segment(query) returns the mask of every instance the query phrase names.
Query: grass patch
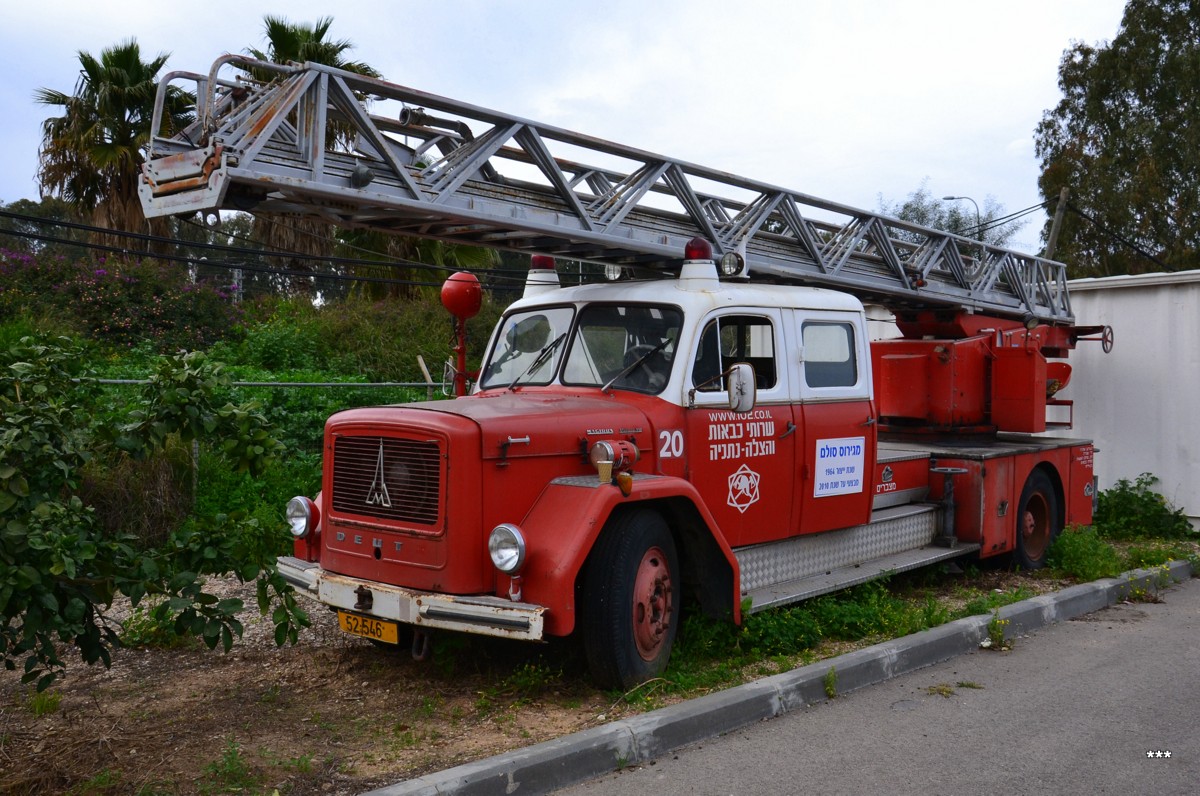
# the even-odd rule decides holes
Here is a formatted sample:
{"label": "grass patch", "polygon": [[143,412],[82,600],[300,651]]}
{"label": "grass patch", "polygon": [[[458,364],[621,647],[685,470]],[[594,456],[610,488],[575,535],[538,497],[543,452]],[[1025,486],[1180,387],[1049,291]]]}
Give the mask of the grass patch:
{"label": "grass patch", "polygon": [[199,792],[203,794],[237,793],[247,791],[253,792],[261,786],[262,777],[254,771],[243,755],[241,746],[230,736],[227,741],[220,757],[204,766],[203,775],[198,784]]}
{"label": "grass patch", "polygon": [[48,691],[35,692],[29,696],[26,704],[30,712],[36,717],[40,717],[55,713],[60,709],[62,697],[61,692],[53,692]]}

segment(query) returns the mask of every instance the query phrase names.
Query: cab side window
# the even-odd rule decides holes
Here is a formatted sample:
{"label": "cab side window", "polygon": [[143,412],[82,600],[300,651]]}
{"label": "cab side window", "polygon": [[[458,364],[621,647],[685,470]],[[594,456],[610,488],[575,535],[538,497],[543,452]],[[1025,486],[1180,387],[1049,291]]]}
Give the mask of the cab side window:
{"label": "cab side window", "polygon": [[802,329],[804,357],[804,373],[807,386],[815,388],[828,387],[851,387],[858,383],[858,367],[854,343],[854,332],[852,324],[846,323],[812,321],[804,323]]}
{"label": "cab side window", "polygon": [[778,377],[774,328],[769,318],[757,316],[723,316],[709,322],[702,332],[693,368],[692,385],[702,392],[719,391],[725,389],[719,374],[731,365],[740,362],[747,362],[754,368],[757,388],[770,389],[776,385]]}

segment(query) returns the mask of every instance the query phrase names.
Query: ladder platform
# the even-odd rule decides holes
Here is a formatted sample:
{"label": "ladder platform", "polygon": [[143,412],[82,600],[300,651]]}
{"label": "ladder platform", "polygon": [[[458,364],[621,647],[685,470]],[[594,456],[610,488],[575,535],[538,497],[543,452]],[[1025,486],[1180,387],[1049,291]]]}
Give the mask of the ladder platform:
{"label": "ladder platform", "polygon": [[[228,209],[309,215],[337,225],[620,265],[671,264],[694,235],[710,241],[716,254],[743,252],[750,273],[760,280],[834,288],[894,307],[962,310],[1061,325],[1073,324],[1065,265],[765,183],[315,63],[282,66],[228,53],[205,74],[173,72],[158,83],[148,156],[138,190],[146,218]],[[174,81],[195,83],[196,120],[182,131],[164,126]],[[355,142],[350,150],[340,141],[348,136]]]}
{"label": "ladder platform", "polygon": [[756,613],[765,609],[785,605],[843,589],[877,579],[886,574],[902,572],[973,553],[981,549],[979,544],[959,544],[952,548],[931,545],[916,549],[888,555],[858,564],[843,567],[758,589],[743,595],[751,600],[750,613]]}

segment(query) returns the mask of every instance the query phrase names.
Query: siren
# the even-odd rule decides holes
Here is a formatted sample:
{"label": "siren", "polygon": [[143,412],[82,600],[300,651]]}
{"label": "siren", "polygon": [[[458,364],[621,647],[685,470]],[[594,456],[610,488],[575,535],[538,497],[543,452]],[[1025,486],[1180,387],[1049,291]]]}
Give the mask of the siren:
{"label": "siren", "polygon": [[558,289],[560,284],[555,267],[555,261],[553,257],[546,255],[532,255],[531,260],[531,265],[528,273],[523,297],[528,297]]}

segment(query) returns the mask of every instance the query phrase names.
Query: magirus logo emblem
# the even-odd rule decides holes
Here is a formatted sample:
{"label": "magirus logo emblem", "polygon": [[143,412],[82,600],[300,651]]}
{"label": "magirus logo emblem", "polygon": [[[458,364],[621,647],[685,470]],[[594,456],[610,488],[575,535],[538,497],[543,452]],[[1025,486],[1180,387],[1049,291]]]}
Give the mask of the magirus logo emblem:
{"label": "magirus logo emblem", "polygon": [[382,441],[380,439],[376,471],[365,501],[366,505],[375,505],[388,508],[392,506],[384,475],[384,451]]}

